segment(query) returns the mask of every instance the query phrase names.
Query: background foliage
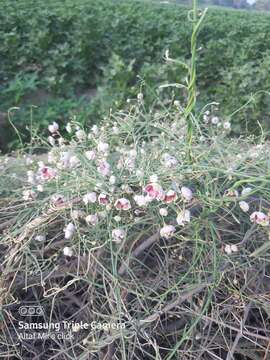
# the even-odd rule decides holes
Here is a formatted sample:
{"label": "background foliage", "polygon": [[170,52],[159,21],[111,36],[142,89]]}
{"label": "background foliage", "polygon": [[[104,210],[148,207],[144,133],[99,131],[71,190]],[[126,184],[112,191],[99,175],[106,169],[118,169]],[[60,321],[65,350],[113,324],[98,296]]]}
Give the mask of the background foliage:
{"label": "background foliage", "polygon": [[[189,42],[192,27],[187,20],[188,9],[178,5],[134,1],[86,0],[55,2],[50,0],[45,2],[40,0],[16,1],[7,0],[1,3],[2,9],[0,16],[0,111],[5,114],[11,106],[20,106],[13,118],[15,125],[22,128],[29,123],[31,104],[39,105],[39,109],[33,109],[33,116],[38,127],[44,127],[51,120],[63,121],[75,114],[82,113],[82,118],[89,123],[96,122],[108,113],[110,108],[125,106],[126,98],[134,98],[143,85],[146,104],[151,103],[157,94],[158,85],[168,82],[183,82],[186,75],[182,68],[165,64],[163,57],[166,50],[170,49],[170,56],[188,62],[190,55]],[[198,85],[201,103],[212,101],[219,101],[222,114],[226,117],[250,99],[250,95],[260,91],[244,111],[240,111],[232,119],[234,133],[238,134],[258,130],[258,120],[268,126],[269,100],[265,91],[270,89],[269,68],[270,58],[269,15],[244,11],[210,9],[199,38]],[[90,104],[88,93],[94,88],[98,88],[98,94]],[[174,98],[184,101],[186,95],[178,90],[174,90]],[[163,99],[171,98],[171,90],[158,95]]]}

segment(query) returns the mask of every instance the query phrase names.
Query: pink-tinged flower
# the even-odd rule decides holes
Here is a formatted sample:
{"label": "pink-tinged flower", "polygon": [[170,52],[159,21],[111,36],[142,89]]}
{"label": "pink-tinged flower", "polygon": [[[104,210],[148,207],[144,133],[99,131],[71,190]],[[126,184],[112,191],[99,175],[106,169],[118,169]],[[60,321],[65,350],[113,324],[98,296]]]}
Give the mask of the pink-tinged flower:
{"label": "pink-tinged flower", "polygon": [[64,247],[63,250],[63,254],[68,257],[72,257],[73,256],[73,252],[72,248],[68,247]]}
{"label": "pink-tinged flower", "polygon": [[54,206],[60,206],[64,204],[66,200],[64,196],[60,194],[53,194],[51,197],[51,201]]}
{"label": "pink-tinged flower", "polygon": [[115,243],[120,243],[126,236],[126,231],[123,229],[119,228],[112,230],[112,241],[117,242]]}
{"label": "pink-tinged flower", "polygon": [[249,211],[249,205],[248,203],[244,201],[240,201],[239,203],[239,207],[240,207],[242,211],[247,212]]}
{"label": "pink-tinged flower", "polygon": [[184,200],[188,202],[192,200],[193,196],[193,194],[191,190],[187,187],[183,186],[182,188],[181,186],[181,192],[182,196],[184,199]]}
{"label": "pink-tinged flower", "polygon": [[32,201],[36,199],[37,195],[34,191],[30,190],[24,190],[23,193],[23,199],[26,201]]}
{"label": "pink-tinged flower", "polygon": [[177,216],[176,220],[178,224],[178,225],[183,226],[187,223],[191,222],[190,221],[190,211],[188,210],[184,210],[180,212]]}
{"label": "pink-tinged flower", "polygon": [[119,210],[129,210],[131,207],[130,201],[128,199],[124,198],[120,198],[119,200],[118,198],[114,204],[115,208]]}
{"label": "pink-tinged flower", "polygon": [[225,121],[227,122],[224,122],[223,127],[225,130],[230,130],[231,126],[231,123],[229,121]]}
{"label": "pink-tinged flower", "polygon": [[75,231],[75,227],[73,223],[69,223],[64,230],[65,235],[65,239],[69,240],[70,239],[73,237]]}
{"label": "pink-tinged flower", "polygon": [[166,194],[164,200],[164,202],[168,204],[169,203],[173,202],[177,199],[177,195],[175,191],[173,190],[169,190]]}
{"label": "pink-tinged flower", "polygon": [[102,195],[101,193],[98,197],[98,201],[100,205],[107,205],[109,203],[109,199],[107,195],[102,193]]}
{"label": "pink-tinged flower", "polygon": [[93,161],[96,157],[96,152],[92,150],[88,150],[90,151],[86,151],[85,154],[86,158],[91,161]]}
{"label": "pink-tinged flower", "polygon": [[256,211],[257,212],[253,212],[250,217],[251,222],[252,222],[259,225],[264,226],[268,226],[269,224],[269,215],[268,217],[265,213]]}
{"label": "pink-tinged flower", "polygon": [[39,172],[41,179],[45,180],[49,180],[54,179],[57,175],[57,171],[55,169],[45,166],[41,168],[40,167]]}
{"label": "pink-tinged flower", "polygon": [[55,133],[59,130],[59,126],[58,123],[54,122],[48,126],[48,128],[49,132],[54,133]]}
{"label": "pink-tinged flower", "polygon": [[160,229],[160,236],[165,238],[168,239],[172,237],[176,230],[174,226],[172,225],[166,225]]}
{"label": "pink-tinged flower", "polygon": [[149,183],[144,189],[144,190],[151,199],[164,200],[165,196],[165,194],[163,188],[157,183]]}
{"label": "pink-tinged flower", "polygon": [[148,204],[149,200],[150,199],[142,195],[135,195],[133,198],[137,205],[141,207],[144,206],[146,206]]}
{"label": "pink-tinged flower", "polygon": [[95,203],[97,199],[97,194],[95,192],[91,192],[86,194],[83,196],[83,202],[86,204],[91,203]]}
{"label": "pink-tinged flower", "polygon": [[238,197],[239,195],[238,191],[236,190],[225,190],[224,195],[230,197]]}
{"label": "pink-tinged flower", "polygon": [[111,170],[110,169],[110,164],[104,160],[102,161],[100,161],[98,166],[97,168],[98,172],[102,174],[103,176],[107,176],[110,175]]}
{"label": "pink-tinged flower", "polygon": [[109,145],[107,143],[103,142],[99,142],[97,146],[97,150],[100,152],[107,152],[109,148]]}
{"label": "pink-tinged flower", "polygon": [[99,221],[98,216],[97,214],[91,214],[85,217],[85,221],[89,224],[93,225],[93,226],[97,225]]}

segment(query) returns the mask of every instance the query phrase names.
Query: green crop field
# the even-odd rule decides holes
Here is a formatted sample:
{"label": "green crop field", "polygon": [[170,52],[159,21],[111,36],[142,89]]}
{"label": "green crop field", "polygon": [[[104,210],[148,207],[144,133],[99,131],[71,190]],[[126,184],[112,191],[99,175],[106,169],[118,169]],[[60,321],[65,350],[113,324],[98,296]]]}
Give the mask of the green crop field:
{"label": "green crop field", "polygon": [[[52,1],[21,1],[2,1],[0,17],[0,110],[3,118],[11,107],[21,107],[12,113],[12,117],[17,127],[22,130],[29,125],[31,115],[35,119],[39,130],[47,126],[48,122],[55,120],[63,122],[72,116],[77,116],[80,122],[95,123],[109,114],[109,109],[124,107],[127,99],[135,96],[141,86],[146,87],[146,104],[151,104],[157,93],[165,101],[172,96],[181,102],[186,95],[181,90],[170,92],[164,90],[161,95],[158,89],[160,84],[183,82],[186,75],[184,69],[174,64],[167,65],[164,60],[165,51],[169,49],[171,57],[186,61],[190,55],[189,40],[192,28],[187,20],[188,10],[183,6],[136,1],[86,0],[56,2]],[[270,80],[268,71],[270,60],[270,15],[245,11],[228,10],[219,8],[209,10],[199,37],[198,48],[198,88],[201,104],[211,100],[220,103],[220,110],[224,117],[228,117],[248,101],[248,106],[232,117],[233,130],[235,134],[246,134],[247,130],[256,133],[260,127],[259,123],[269,128],[269,96]],[[5,139],[11,141],[10,146],[15,146],[13,134],[7,127]],[[89,105],[89,94],[97,94]],[[2,148],[8,147],[6,141]]]}

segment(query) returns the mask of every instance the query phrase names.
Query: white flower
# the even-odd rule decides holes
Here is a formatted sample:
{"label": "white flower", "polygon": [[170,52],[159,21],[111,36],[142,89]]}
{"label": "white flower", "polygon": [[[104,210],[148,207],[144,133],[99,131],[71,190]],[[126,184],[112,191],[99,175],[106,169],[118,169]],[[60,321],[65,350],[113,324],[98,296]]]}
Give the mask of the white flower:
{"label": "white flower", "polygon": [[69,223],[64,230],[65,235],[65,239],[69,240],[70,239],[73,237],[75,231],[75,227],[73,223]]}
{"label": "white flower", "polygon": [[70,157],[69,162],[69,167],[72,168],[73,168],[79,165],[80,163],[80,161],[78,157],[74,155]]}
{"label": "white flower", "polygon": [[230,255],[234,252],[238,252],[238,248],[237,245],[232,245],[226,244],[224,250],[228,255]]}
{"label": "white flower", "polygon": [[179,213],[178,214],[176,220],[178,224],[179,225],[183,226],[186,224],[184,223],[189,223],[190,221],[190,211],[188,210],[184,210]]}
{"label": "white flower", "polygon": [[225,245],[224,251],[229,255],[232,253],[231,246],[227,244],[228,245]]}
{"label": "white flower", "polygon": [[245,188],[244,187],[241,193],[241,196],[245,196],[249,194],[252,190],[252,188],[248,187]]}
{"label": "white flower", "polygon": [[29,170],[28,172],[27,170],[28,182],[33,185],[36,183],[35,174],[33,171]]}
{"label": "white flower", "polygon": [[96,157],[96,152],[92,150],[88,151],[86,151],[85,154],[86,158],[91,161],[95,159]]}
{"label": "white flower", "polygon": [[144,176],[144,172],[142,170],[138,169],[137,171],[136,169],[136,176],[140,178],[142,178]]}
{"label": "white flower", "polygon": [[138,93],[137,96],[138,101],[141,102],[143,101],[143,93]]}
{"label": "white flower", "polygon": [[58,140],[58,142],[60,146],[64,145],[65,141],[66,140],[62,137],[59,137]]}
{"label": "white flower", "polygon": [[44,189],[43,185],[39,184],[38,186],[37,184],[37,191],[42,192],[44,191]]}
{"label": "white flower", "polygon": [[176,230],[174,226],[172,225],[166,225],[160,229],[160,236],[165,238],[167,239],[171,238]]}
{"label": "white flower", "polygon": [[88,193],[83,196],[83,200],[84,204],[93,203],[95,203],[97,199],[97,194],[95,192],[92,192]]}
{"label": "white flower", "polygon": [[161,216],[166,217],[168,214],[168,210],[165,208],[160,208],[159,212]]}
{"label": "white flower", "polygon": [[66,130],[69,134],[72,133],[72,126],[70,122],[68,124],[67,122],[66,129]]}
{"label": "white flower", "polygon": [[225,130],[229,130],[231,127],[231,123],[229,121],[225,121],[227,122],[224,122],[223,127]]}
{"label": "white flower", "polygon": [[135,195],[133,198],[137,205],[141,207],[144,206],[146,206],[149,201],[148,200],[145,196],[141,195]]}
{"label": "white flower", "polygon": [[100,152],[107,152],[109,148],[109,147],[108,143],[103,142],[99,142],[97,146],[97,150]]}
{"label": "white flower", "polygon": [[238,252],[238,248],[237,245],[233,244],[232,246],[231,244],[231,248],[232,252]]}
{"label": "white flower", "polygon": [[91,130],[92,130],[93,133],[96,137],[99,133],[99,129],[97,125],[94,125]]}
{"label": "white flower", "polygon": [[86,139],[86,134],[84,130],[80,129],[78,130],[77,130],[75,134],[78,140],[82,141]]}
{"label": "white flower", "polygon": [[136,158],[137,154],[137,153],[136,149],[131,149],[129,152],[130,157],[134,159]]}
{"label": "white flower", "polygon": [[253,212],[250,217],[251,222],[258,224],[262,226],[268,226],[269,224],[269,215],[268,217],[265,213],[256,211],[257,212]]}
{"label": "white flower", "polygon": [[24,190],[22,194],[23,194],[23,199],[26,201],[30,201],[34,200],[37,196],[37,195],[34,191],[30,190]]}
{"label": "white flower", "polygon": [[46,239],[46,235],[37,235],[35,238],[36,241],[40,242],[44,242]]}
{"label": "white flower", "polygon": [[75,209],[73,210],[71,210],[71,214],[70,214],[72,218],[72,219],[76,220],[80,220],[79,219],[84,217],[85,213],[84,211]]}
{"label": "white flower", "polygon": [[121,221],[121,217],[118,215],[114,217],[114,219],[116,222],[120,222]]}
{"label": "white flower", "polygon": [[149,177],[149,182],[152,183],[157,183],[158,182],[158,178],[157,174],[154,174]]}
{"label": "white flower", "polygon": [[205,114],[203,116],[203,122],[206,124],[210,123],[209,122],[209,116]]}
{"label": "white flower", "polygon": [[184,200],[189,201],[193,198],[193,194],[191,190],[187,187],[183,186],[182,188],[181,186],[181,193],[184,199]]}
{"label": "white flower", "polygon": [[52,146],[56,145],[55,144],[55,139],[51,136],[49,136],[48,139],[49,144]]}
{"label": "white flower", "polygon": [[99,220],[98,217],[98,215],[96,214],[91,214],[87,216],[86,215],[85,221],[90,224],[93,225],[97,225]]}
{"label": "white flower", "polygon": [[98,172],[102,174],[104,176],[109,176],[111,172],[110,168],[110,164],[107,161],[103,160],[104,161],[100,161],[98,166],[97,168]]}
{"label": "white flower", "polygon": [[113,126],[112,130],[113,134],[118,135],[119,133],[119,128],[117,126]]}
{"label": "white flower", "polygon": [[211,122],[212,124],[217,125],[219,122],[219,118],[217,116],[213,116],[215,117],[212,117]]}
{"label": "white flower", "polygon": [[239,204],[240,208],[245,212],[248,212],[249,210],[249,204],[248,203],[244,201],[240,201]]}
{"label": "white flower", "polygon": [[58,131],[59,130],[59,126],[58,123],[54,122],[48,126],[48,128],[49,132],[54,133]]}
{"label": "white flower", "polygon": [[120,228],[119,228],[112,230],[112,241],[117,242],[115,243],[120,243],[126,236],[126,231]]}
{"label": "white flower", "polygon": [[111,177],[110,175],[109,182],[111,185],[114,185],[116,181],[116,178],[113,174]]}
{"label": "white flower", "polygon": [[73,252],[72,248],[68,247],[64,247],[63,250],[63,254],[68,257],[72,257],[73,256]]}
{"label": "white flower", "polygon": [[166,153],[164,154],[163,155],[161,159],[163,164],[164,162],[165,167],[169,168],[173,168],[178,164],[178,160],[173,156],[167,153]]}

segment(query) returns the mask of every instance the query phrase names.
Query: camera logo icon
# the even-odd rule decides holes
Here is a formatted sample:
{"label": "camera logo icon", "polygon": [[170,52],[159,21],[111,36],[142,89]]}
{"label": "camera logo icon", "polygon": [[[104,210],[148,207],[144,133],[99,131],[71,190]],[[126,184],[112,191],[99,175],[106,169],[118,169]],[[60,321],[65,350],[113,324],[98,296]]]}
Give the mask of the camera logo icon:
{"label": "camera logo icon", "polygon": [[40,316],[44,315],[44,310],[42,306],[37,306],[31,305],[33,306],[21,306],[19,309],[19,314],[22,316]]}

